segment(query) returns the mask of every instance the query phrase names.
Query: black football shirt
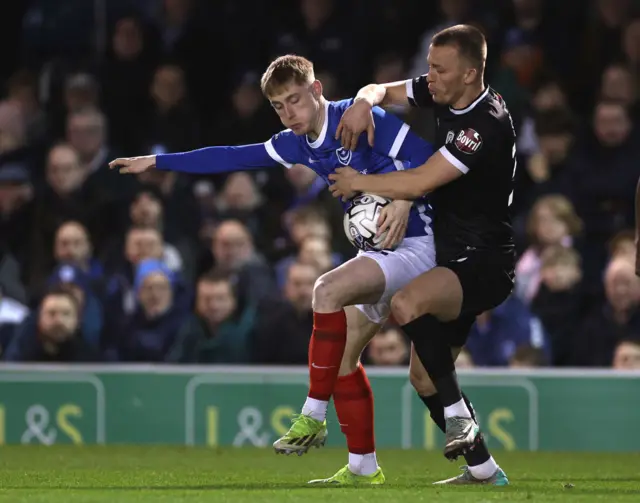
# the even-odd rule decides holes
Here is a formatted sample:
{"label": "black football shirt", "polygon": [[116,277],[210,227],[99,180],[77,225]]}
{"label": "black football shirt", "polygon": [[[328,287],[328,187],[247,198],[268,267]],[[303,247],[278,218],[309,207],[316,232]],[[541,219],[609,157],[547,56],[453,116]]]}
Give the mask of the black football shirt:
{"label": "black football shirt", "polygon": [[428,198],[435,211],[434,232],[439,263],[473,250],[513,252],[514,244],[509,208],[513,198],[513,182],[516,166],[516,136],[511,116],[502,97],[488,86],[467,108],[458,109],[436,104],[429,91],[426,75],[407,81],[407,93],[411,106],[433,108],[436,122],[435,148],[452,164],[464,174],[460,178],[435,190]]}

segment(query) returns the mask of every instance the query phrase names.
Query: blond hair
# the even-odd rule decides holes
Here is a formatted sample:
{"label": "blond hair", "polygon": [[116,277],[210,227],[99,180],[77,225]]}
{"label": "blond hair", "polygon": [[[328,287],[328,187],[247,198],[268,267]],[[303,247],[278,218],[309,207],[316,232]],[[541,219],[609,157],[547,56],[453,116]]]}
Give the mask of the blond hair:
{"label": "blond hair", "polygon": [[572,248],[556,245],[557,246],[552,246],[545,249],[541,256],[542,268],[546,268],[564,265],[580,267],[581,263],[581,256]]}
{"label": "blond hair", "polygon": [[272,61],[262,76],[260,84],[264,96],[268,97],[273,95],[281,88],[292,82],[301,85],[306,84],[310,84],[315,81],[315,77],[313,65],[309,60],[301,56],[293,55],[283,55]]}
{"label": "blond hair", "polygon": [[583,226],[583,222],[577,214],[573,205],[565,196],[555,194],[541,197],[535,203],[530,211],[527,223],[527,233],[532,243],[537,243],[537,225],[538,221],[537,214],[542,207],[547,206],[557,219],[561,220],[567,227],[570,236],[575,236],[581,233]]}

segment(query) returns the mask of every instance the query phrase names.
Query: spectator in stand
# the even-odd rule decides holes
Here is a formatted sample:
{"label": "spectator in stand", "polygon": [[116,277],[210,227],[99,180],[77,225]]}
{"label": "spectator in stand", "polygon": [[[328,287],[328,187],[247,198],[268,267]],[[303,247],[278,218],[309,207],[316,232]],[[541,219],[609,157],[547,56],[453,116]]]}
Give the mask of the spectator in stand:
{"label": "spectator in stand", "polygon": [[292,255],[281,260],[275,265],[275,270],[278,284],[281,289],[284,285],[288,274],[288,270],[292,263],[298,262],[315,266],[322,274],[340,265],[343,261],[339,254],[333,253],[330,247],[330,242],[324,237],[312,235],[304,239],[301,245],[297,255]]}
{"label": "spectator in stand", "polygon": [[13,351],[5,353],[5,360],[15,362],[58,362],[77,363],[102,361],[102,357],[96,347],[88,342],[82,332],[80,320],[81,308],[76,298],[70,291],[63,289],[55,289],[45,295],[36,313],[25,319],[18,329],[16,338],[27,342],[19,352]]}
{"label": "spectator in stand", "polygon": [[210,272],[200,277],[196,289],[195,311],[184,322],[172,347],[167,356],[166,362],[177,363],[208,364],[249,364],[253,357],[253,331],[255,326],[256,306],[243,306],[239,304],[229,276],[219,272]]}
{"label": "spectator in stand", "polygon": [[228,220],[220,224],[215,233],[211,246],[211,252],[213,256],[216,269],[231,275],[231,280],[238,297],[238,302],[245,305],[257,305],[265,298],[273,296],[277,289],[273,273],[262,255],[255,249],[252,237],[247,228],[240,222],[236,220]]}
{"label": "spectator in stand", "polygon": [[549,195],[538,200],[531,209],[527,227],[530,245],[518,261],[516,267],[516,295],[528,305],[535,296],[540,285],[541,256],[545,249],[550,246],[559,245],[566,247],[572,247],[575,239],[580,233],[582,229],[582,223],[569,200],[562,195]]}
{"label": "spectator in stand", "polygon": [[640,156],[640,146],[627,110],[620,102],[602,101],[597,104],[594,115],[592,132],[585,136],[575,154],[571,175],[572,185],[572,198],[576,209],[584,223],[584,245],[582,251],[585,269],[585,281],[593,288],[599,287],[601,272],[606,264],[606,244],[615,233],[626,228],[633,227],[635,189],[638,178],[638,166],[636,161]]}
{"label": "spectator in stand", "polygon": [[118,353],[119,357],[122,361],[145,362],[160,362],[165,360],[170,349],[174,344],[180,328],[188,315],[185,305],[178,297],[182,294],[176,287],[174,274],[162,261],[155,259],[146,259],[139,263],[136,269],[134,288],[136,295],[137,306],[132,316],[124,322],[119,330]]}
{"label": "spectator in stand", "polygon": [[95,291],[100,294],[103,290],[104,272],[102,264],[93,255],[93,248],[86,228],[78,221],[71,220],[62,224],[58,229],[55,236],[53,256],[57,264],[63,263],[67,263],[77,267],[88,275],[90,281]]}
{"label": "spectator in stand", "polygon": [[406,366],[409,362],[410,346],[406,338],[402,332],[395,327],[389,326],[384,328],[377,334],[372,339],[366,349],[367,360],[370,364],[378,366]]}
{"label": "spectator in stand", "polygon": [[575,129],[573,117],[567,109],[557,109],[538,113],[535,124],[535,131],[537,136],[538,150],[529,157],[525,165],[526,175],[530,180],[527,186],[520,185],[520,190],[526,190],[526,196],[522,195],[519,199],[520,203],[519,209],[528,211],[536,200],[545,195],[556,194],[570,195],[571,191],[570,167],[572,162],[571,157],[571,149],[575,139]]}
{"label": "spectator in stand", "polygon": [[548,335],[551,357],[551,364],[555,366],[568,366],[572,364],[572,352],[580,326],[586,310],[587,302],[581,281],[582,275],[580,256],[574,249],[561,246],[553,246],[546,249],[541,255],[541,282],[538,290],[530,305],[531,310],[541,321]]}
{"label": "spectator in stand", "polygon": [[222,221],[232,219],[241,221],[250,231],[257,246],[261,250],[268,247],[277,233],[280,222],[280,216],[264,197],[253,177],[248,172],[236,172],[228,175],[219,195],[215,200],[217,218]]}
{"label": "spectator in stand", "polygon": [[314,284],[320,275],[320,271],[311,264],[292,263],[288,269],[286,283],[284,289],[284,299],[270,298],[264,299],[259,306],[254,346],[255,362],[267,364],[308,364],[308,345],[313,323],[312,296]]}
{"label": "spectator in stand", "polygon": [[622,339],[615,348],[613,363],[612,367],[616,370],[631,370],[636,371],[640,370],[640,338],[636,338]]}
{"label": "spectator in stand", "polygon": [[[148,186],[140,188],[130,205],[129,214],[131,222],[133,226],[141,229],[148,228],[156,230],[161,237],[164,233],[164,210],[160,193],[153,187]],[[172,271],[179,272],[184,272],[185,262],[183,259],[183,253],[190,257],[194,253],[186,239],[181,242],[177,238],[175,244],[180,246],[180,249],[172,243],[163,240],[162,246],[163,250],[162,258],[164,262]]]}
{"label": "spectator in stand", "polygon": [[143,130],[146,135],[144,144],[162,144],[170,151],[184,151],[199,147],[202,143],[202,133],[198,117],[189,100],[184,73],[181,67],[175,64],[165,64],[156,69],[151,86],[152,111]]}
{"label": "spectator in stand", "polygon": [[113,148],[108,142],[107,131],[108,126],[106,115],[96,107],[90,107],[71,110],[66,118],[66,140],[78,155],[78,162],[89,184],[98,188],[111,199],[121,201],[130,195],[136,184],[133,178],[126,181],[118,179],[117,174],[107,169],[107,162],[117,154],[118,150]]}
{"label": "spectator in stand", "polygon": [[605,295],[605,301],[594,308],[590,314],[585,318],[573,344],[574,356],[574,363],[579,366],[602,367],[607,367],[611,365],[616,345],[623,339],[631,338],[640,332],[640,279],[636,276],[634,263],[624,258],[615,258],[609,264],[606,270],[604,279]]}

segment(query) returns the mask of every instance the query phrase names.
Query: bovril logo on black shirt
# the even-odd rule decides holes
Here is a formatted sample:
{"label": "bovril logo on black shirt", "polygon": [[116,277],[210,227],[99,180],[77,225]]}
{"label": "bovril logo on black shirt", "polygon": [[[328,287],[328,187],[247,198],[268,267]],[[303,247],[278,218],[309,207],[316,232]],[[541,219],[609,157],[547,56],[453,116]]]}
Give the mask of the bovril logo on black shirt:
{"label": "bovril logo on black shirt", "polygon": [[456,138],[455,143],[456,148],[460,151],[465,154],[473,154],[482,148],[483,141],[479,133],[473,129],[467,128],[468,129],[461,130]]}

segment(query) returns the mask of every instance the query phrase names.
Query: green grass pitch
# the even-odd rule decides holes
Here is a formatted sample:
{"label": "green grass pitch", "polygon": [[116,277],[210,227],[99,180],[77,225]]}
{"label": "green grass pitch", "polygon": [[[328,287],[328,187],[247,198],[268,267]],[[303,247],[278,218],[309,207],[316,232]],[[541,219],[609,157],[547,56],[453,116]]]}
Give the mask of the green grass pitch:
{"label": "green grass pitch", "polygon": [[505,502],[640,502],[640,454],[547,453],[499,452],[496,457],[512,481],[509,487],[433,487],[430,482],[458,474],[458,463],[448,463],[438,452],[383,450],[378,455],[387,479],[386,486],[365,488],[307,487],[307,479],[329,477],[346,463],[346,452],[341,449],[314,450],[305,456],[277,456],[269,449],[219,449],[168,447],[97,446],[93,447],[57,446],[2,446],[0,450],[0,502],[71,502],[173,502],[284,502],[295,501],[332,503],[347,502],[450,502],[463,503],[500,501]]}

